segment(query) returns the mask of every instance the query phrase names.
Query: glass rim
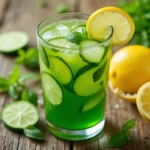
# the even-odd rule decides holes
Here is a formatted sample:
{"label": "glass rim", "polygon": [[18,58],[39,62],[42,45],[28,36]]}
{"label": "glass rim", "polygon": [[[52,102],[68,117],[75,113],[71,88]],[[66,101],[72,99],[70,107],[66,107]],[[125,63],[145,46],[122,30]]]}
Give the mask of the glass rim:
{"label": "glass rim", "polygon": [[[72,13],[67,13],[55,15],[50,17],[48,17],[39,23],[36,29],[36,34],[38,38],[42,43],[43,44],[47,46],[48,48],[49,46],[51,50],[52,47],[53,49],[61,52],[62,51],[64,51],[65,53],[65,51],[73,53],[76,53],[80,51],[80,49],[78,48],[70,48],[58,46],[54,45],[49,43],[43,39],[42,38],[40,35],[40,33],[39,29],[41,25],[50,19],[53,19],[58,18],[62,16],[62,17],[75,15],[89,17],[90,15],[84,13],[76,12],[70,12]],[[88,47],[84,47],[87,49],[85,51],[93,50],[90,48],[98,47],[96,46],[101,46],[101,47],[107,44],[108,41],[112,38],[113,34],[113,27],[111,26],[110,25],[108,31],[111,31],[109,36],[108,37],[105,41],[101,42],[98,41],[99,43]],[[95,39],[90,39],[93,40]],[[73,19],[75,19],[74,17]],[[96,41],[98,40],[94,40]]]}

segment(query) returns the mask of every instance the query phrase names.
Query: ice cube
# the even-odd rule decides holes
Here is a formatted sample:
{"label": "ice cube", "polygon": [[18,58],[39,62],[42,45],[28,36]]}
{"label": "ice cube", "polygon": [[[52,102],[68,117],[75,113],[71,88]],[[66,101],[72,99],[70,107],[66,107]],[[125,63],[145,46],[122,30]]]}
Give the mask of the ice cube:
{"label": "ice cube", "polygon": [[47,31],[43,33],[42,37],[45,41],[46,39],[46,41],[59,36],[59,32],[56,28],[55,30]]}
{"label": "ice cube", "polygon": [[59,36],[62,37],[66,37],[69,33],[70,31],[68,27],[62,24],[61,24],[56,27],[60,34]]}

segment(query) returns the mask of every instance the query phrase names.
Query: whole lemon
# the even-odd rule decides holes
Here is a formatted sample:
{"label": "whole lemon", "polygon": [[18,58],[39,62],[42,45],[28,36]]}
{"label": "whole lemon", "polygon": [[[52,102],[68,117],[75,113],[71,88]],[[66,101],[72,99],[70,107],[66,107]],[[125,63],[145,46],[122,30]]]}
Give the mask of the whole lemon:
{"label": "whole lemon", "polygon": [[130,45],[132,46],[127,46],[121,49],[115,53],[112,57],[110,65],[109,78],[113,86],[118,88],[125,93],[130,93],[132,94],[137,93],[138,90],[145,82],[150,81],[150,49],[146,47],[138,45]]}

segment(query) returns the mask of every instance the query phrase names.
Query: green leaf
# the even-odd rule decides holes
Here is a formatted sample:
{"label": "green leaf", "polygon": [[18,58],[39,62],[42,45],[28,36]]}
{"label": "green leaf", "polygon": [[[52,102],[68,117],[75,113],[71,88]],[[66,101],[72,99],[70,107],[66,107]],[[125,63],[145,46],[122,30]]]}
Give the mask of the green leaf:
{"label": "green leaf", "polygon": [[122,128],[124,131],[128,131],[134,127],[136,122],[136,120],[134,119],[132,119],[128,121],[124,124],[123,124]]}
{"label": "green leaf", "polygon": [[36,78],[40,76],[34,73],[27,73],[23,75],[18,79],[18,83],[22,85],[23,83],[24,85],[24,81],[32,78]]}
{"label": "green leaf", "polygon": [[84,38],[82,34],[78,32],[70,32],[66,38],[66,40],[67,40],[72,43],[75,43],[79,45],[80,43]]}
{"label": "green leaf", "polygon": [[127,135],[125,131],[120,131],[120,132],[113,134],[110,139],[109,142],[108,146],[111,147],[119,147],[125,145],[128,141]]}
{"label": "green leaf", "polygon": [[126,135],[128,140],[132,139],[131,138],[131,136],[128,131],[126,131]]}
{"label": "green leaf", "polygon": [[103,74],[104,71],[106,67],[106,61],[100,68],[93,73],[93,81],[96,82],[98,81]]}
{"label": "green leaf", "polygon": [[2,77],[0,77],[0,91],[7,91],[9,87],[9,82],[6,78]]}
{"label": "green leaf", "polygon": [[25,91],[24,89],[21,95],[22,100],[28,101],[32,103],[33,105],[37,106],[37,103],[38,97],[33,91],[29,89],[25,89]]}
{"label": "green leaf", "polygon": [[18,100],[19,94],[18,90],[17,92],[17,87],[13,85],[12,85],[10,86],[9,87],[9,91],[8,92],[10,96],[16,100],[17,98]]}
{"label": "green leaf", "polygon": [[83,27],[82,30],[82,34],[86,37],[88,37],[88,34],[86,30],[86,27]]}
{"label": "green leaf", "polygon": [[18,65],[14,66],[10,73],[9,72],[9,76],[8,79],[10,84],[12,84],[16,82],[17,82],[17,81],[20,76],[20,67],[21,66]]}
{"label": "green leaf", "polygon": [[26,55],[25,56],[25,60],[24,64],[29,67],[31,68],[35,68],[39,67],[38,54],[38,49],[34,48],[29,48],[27,51]]}
{"label": "green leaf", "polygon": [[18,56],[15,60],[16,63],[21,64],[24,62],[25,58],[25,53],[23,49],[19,49],[18,52]]}
{"label": "green leaf", "polygon": [[26,50],[20,49],[18,52],[18,56],[15,60],[15,62],[19,64],[23,64],[32,69],[40,67],[39,66],[38,56],[38,52],[37,48],[29,48],[29,49],[25,51]]}
{"label": "green leaf", "polygon": [[34,139],[41,140],[45,140],[45,136],[43,132],[37,128],[33,126],[29,126],[24,129],[24,134],[28,137]]}
{"label": "green leaf", "polygon": [[64,3],[60,4],[57,6],[57,13],[65,13],[69,11],[69,5]]}
{"label": "green leaf", "polygon": [[48,69],[49,67],[49,62],[47,54],[43,46],[40,46],[39,48],[39,52],[43,62]]}

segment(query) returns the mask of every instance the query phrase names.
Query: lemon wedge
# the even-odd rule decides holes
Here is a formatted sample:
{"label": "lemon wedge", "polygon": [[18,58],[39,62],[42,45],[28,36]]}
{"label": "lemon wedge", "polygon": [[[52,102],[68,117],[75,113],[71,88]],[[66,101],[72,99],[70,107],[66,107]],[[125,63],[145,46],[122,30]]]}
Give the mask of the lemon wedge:
{"label": "lemon wedge", "polygon": [[146,83],[140,87],[140,89],[138,90],[136,102],[137,107],[141,115],[145,118],[149,120],[150,120],[150,82],[148,82]]}
{"label": "lemon wedge", "polygon": [[109,7],[104,7],[100,9],[95,12],[88,18],[87,23],[86,29],[90,38],[97,40],[102,41],[106,40],[109,36],[110,33],[108,32],[110,24],[112,26],[113,26],[114,31],[113,38],[113,45],[118,45],[120,46],[125,44],[131,39],[133,35],[135,30],[135,26],[133,21],[129,14],[127,13],[123,10],[119,8],[111,6],[107,6]]}

